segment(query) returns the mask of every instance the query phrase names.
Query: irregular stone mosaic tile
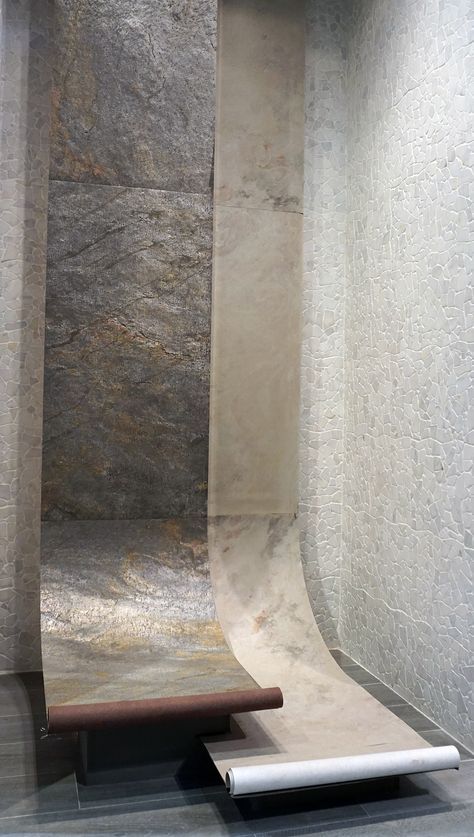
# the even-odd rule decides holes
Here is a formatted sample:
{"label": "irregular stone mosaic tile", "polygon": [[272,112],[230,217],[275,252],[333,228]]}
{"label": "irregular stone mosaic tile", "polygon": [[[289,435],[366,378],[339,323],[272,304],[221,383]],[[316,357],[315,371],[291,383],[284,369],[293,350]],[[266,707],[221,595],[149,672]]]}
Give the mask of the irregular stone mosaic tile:
{"label": "irregular stone mosaic tile", "polygon": [[212,206],[204,196],[61,182],[51,182],[48,239],[43,476],[43,515],[45,519],[157,518],[206,514],[207,484],[211,258],[212,240]]}
{"label": "irregular stone mosaic tile", "polygon": [[474,300],[470,267],[473,237],[470,210],[473,195],[472,118],[469,113],[470,2],[411,2],[356,3],[348,53],[348,267],[346,300],[344,498],[340,638],[346,651],[470,748],[474,742],[473,658],[474,648],[473,567],[473,432],[472,423]]}
{"label": "irregular stone mosaic tile", "polygon": [[165,0],[158,4],[152,0],[103,0],[99,3],[70,0],[56,0],[55,11],[53,111],[51,145],[51,179],[155,188],[166,190],[209,193],[211,188],[215,103],[216,0]]}
{"label": "irregular stone mosaic tile", "polygon": [[319,628],[328,644],[338,644],[337,625],[339,616],[343,466],[344,385],[343,374],[344,340],[344,302],[346,227],[346,49],[347,3],[343,0],[321,0],[306,4],[304,215],[303,332],[301,366],[300,471],[300,500],[301,548],[306,582]]}
{"label": "irregular stone mosaic tile", "polygon": [[5,0],[0,9],[0,140],[2,151],[0,163],[0,262],[1,266],[0,309],[0,458],[2,465],[0,492],[0,670],[23,670],[40,667],[39,625],[39,561],[44,301],[45,254],[48,158],[50,71],[49,62],[49,30],[51,22],[51,3]]}

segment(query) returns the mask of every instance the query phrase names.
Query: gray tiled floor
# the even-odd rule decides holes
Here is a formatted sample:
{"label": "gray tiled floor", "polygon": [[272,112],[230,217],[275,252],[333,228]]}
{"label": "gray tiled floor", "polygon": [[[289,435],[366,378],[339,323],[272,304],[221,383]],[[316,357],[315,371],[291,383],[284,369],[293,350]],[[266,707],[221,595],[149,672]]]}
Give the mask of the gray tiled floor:
{"label": "gray tiled floor", "polygon": [[[45,709],[40,674],[0,676],[0,835],[122,835],[128,837],[139,835],[200,835],[207,837],[222,835],[276,835],[280,837],[302,835],[344,837],[474,837],[474,758],[465,748],[460,747],[463,760],[460,771],[448,771],[285,795],[234,802],[227,794],[204,749],[198,750],[192,767],[178,778],[88,786],[77,783],[73,768],[75,749],[74,736],[44,738]],[[334,651],[334,656],[347,673],[421,733],[432,745],[453,743],[452,739],[427,718],[341,652]]]}

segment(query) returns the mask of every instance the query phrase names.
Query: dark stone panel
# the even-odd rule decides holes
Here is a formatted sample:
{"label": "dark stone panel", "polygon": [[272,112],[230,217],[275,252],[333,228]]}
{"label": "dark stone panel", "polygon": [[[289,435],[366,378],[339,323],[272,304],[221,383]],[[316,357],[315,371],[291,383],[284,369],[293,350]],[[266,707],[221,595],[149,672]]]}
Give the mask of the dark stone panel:
{"label": "dark stone panel", "polygon": [[0,675],[0,711],[2,716],[38,714],[45,711],[42,672],[32,672],[4,674]]}
{"label": "dark stone panel", "polygon": [[[336,829],[328,829],[303,832],[306,837],[472,837],[472,827],[474,815],[474,806],[450,810],[447,805],[444,811],[429,810],[422,815],[417,812],[415,816],[408,816],[408,812],[402,813],[398,819],[388,819],[392,816],[388,811],[375,820],[353,828],[349,832],[345,823]],[[280,833],[278,837],[289,837],[288,833]],[[297,832],[290,837],[296,837]]]}
{"label": "dark stone panel", "polygon": [[343,669],[349,666],[357,665],[347,654],[345,654],[342,650],[338,649],[329,649],[330,653],[335,660]]}
{"label": "dark stone panel", "polygon": [[0,716],[0,740],[2,745],[8,744],[29,743],[33,742],[41,737],[46,731],[47,722],[45,713],[34,715],[30,713],[16,715]]}
{"label": "dark stone panel", "polygon": [[52,179],[136,186],[191,192],[209,192],[212,166],[215,104],[215,57],[217,0],[78,0],[55,0],[56,19],[53,98],[50,175]]}
{"label": "dark stone panel", "polygon": [[49,209],[43,464],[43,514],[46,519],[162,518],[206,514],[207,492],[209,364],[212,225],[211,204],[202,196],[62,182],[51,182]]}
{"label": "dark stone panel", "polygon": [[253,837],[251,829],[246,825],[233,801],[224,790],[219,794],[195,796],[182,803],[180,799],[151,799],[140,804],[120,805],[110,807],[105,805],[64,813],[56,813],[57,809],[51,808],[51,813],[19,817],[0,823],[0,834],[19,834],[30,837],[41,835],[64,837],[74,835],[82,837],[98,837],[103,834],[112,837],[175,837],[180,834],[184,837]]}
{"label": "dark stone panel", "polygon": [[447,770],[409,775],[400,778],[398,793],[392,796],[363,802],[364,809],[370,817],[389,816],[406,816],[411,813],[443,809],[453,805],[474,803],[474,762],[466,761],[461,764],[460,770]]}
{"label": "dark stone panel", "polygon": [[396,715],[407,724],[420,734],[427,730],[437,728],[436,724],[407,703],[390,706],[390,711]]}

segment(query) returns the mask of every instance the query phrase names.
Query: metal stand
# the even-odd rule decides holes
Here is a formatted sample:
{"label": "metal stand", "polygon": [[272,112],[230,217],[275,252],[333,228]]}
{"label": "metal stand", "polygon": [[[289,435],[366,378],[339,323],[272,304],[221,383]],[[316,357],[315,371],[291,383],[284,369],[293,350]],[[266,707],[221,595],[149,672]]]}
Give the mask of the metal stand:
{"label": "metal stand", "polygon": [[78,780],[83,784],[98,784],[129,781],[152,778],[165,778],[174,776],[193,755],[197,747],[201,746],[197,736],[221,734],[229,730],[230,715],[218,717],[183,721],[164,725],[124,727],[108,730],[80,732],[77,771]]}

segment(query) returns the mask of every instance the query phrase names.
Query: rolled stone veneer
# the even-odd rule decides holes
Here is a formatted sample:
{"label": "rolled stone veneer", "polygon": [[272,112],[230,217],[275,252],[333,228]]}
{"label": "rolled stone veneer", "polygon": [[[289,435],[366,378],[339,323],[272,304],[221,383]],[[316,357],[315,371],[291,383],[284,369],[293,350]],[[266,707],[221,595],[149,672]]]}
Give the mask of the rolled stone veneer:
{"label": "rolled stone veneer", "polygon": [[[217,615],[227,642],[240,665],[262,688],[281,683],[286,701],[280,710],[236,716],[231,734],[203,738],[209,753],[232,796],[271,793],[386,776],[459,767],[459,755],[454,747],[435,748],[343,671],[331,655],[316,624],[308,596],[301,559],[298,514],[298,458],[301,313],[311,299],[303,289],[303,201],[305,8],[302,0],[220,2],[214,219],[215,224],[212,319],[209,497],[209,560]],[[314,565],[309,569],[313,592],[318,576],[318,543],[314,542]],[[313,445],[317,448],[320,428],[315,420]],[[326,524],[322,520],[319,531],[324,541]],[[314,407],[306,400],[304,411]]]}
{"label": "rolled stone veneer", "polygon": [[48,714],[48,731],[53,734],[75,731],[100,730],[125,726],[137,726],[190,719],[208,718],[236,713],[278,708],[283,705],[283,695],[279,688],[255,689],[157,699],[120,701],[86,704],[50,706]]}
{"label": "rolled stone veneer", "polygon": [[368,754],[343,758],[322,759],[230,768],[227,772],[225,782],[231,797],[238,797],[264,793],[278,792],[324,785],[437,770],[451,768],[459,768],[460,758],[458,750],[453,745],[437,747]]}
{"label": "rolled stone veneer", "polygon": [[156,521],[71,521],[45,524],[43,531],[42,599],[43,603],[42,632],[44,678],[50,732],[103,729],[117,726],[154,724],[181,719],[197,719],[281,707],[283,700],[277,679],[262,689],[237,661],[225,640],[216,616],[209,573],[206,520]]}

